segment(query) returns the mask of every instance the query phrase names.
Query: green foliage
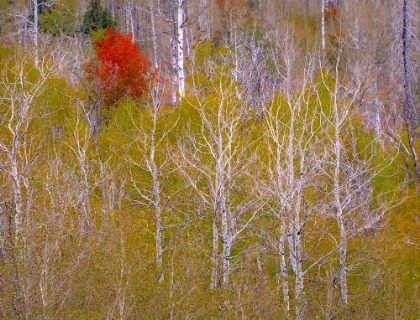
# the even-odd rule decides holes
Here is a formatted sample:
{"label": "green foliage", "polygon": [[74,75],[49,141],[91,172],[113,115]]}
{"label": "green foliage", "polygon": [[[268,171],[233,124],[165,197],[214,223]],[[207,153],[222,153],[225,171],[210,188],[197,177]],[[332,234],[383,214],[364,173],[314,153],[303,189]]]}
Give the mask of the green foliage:
{"label": "green foliage", "polygon": [[106,30],[108,29],[99,29],[95,30],[91,30],[90,32],[90,36],[93,41],[99,41],[105,38],[106,36]]}
{"label": "green foliage", "polygon": [[10,1],[8,0],[0,0],[0,10],[2,10],[2,11],[7,9],[10,4]]}
{"label": "green foliage", "polygon": [[289,24],[293,26],[294,34],[294,38],[301,48],[305,49],[312,47],[317,40],[319,31],[318,21],[319,21],[318,15],[305,15],[301,13],[294,13],[296,14],[291,14],[286,17]]}
{"label": "green foliage", "polygon": [[102,29],[113,28],[114,30],[116,26],[116,22],[113,18],[111,13],[108,9],[101,6],[100,0],[91,0],[89,7],[83,17],[83,24],[81,30],[85,35],[89,35],[92,31],[96,31]]}
{"label": "green foliage", "polygon": [[207,41],[196,44],[194,47],[194,54],[191,60],[187,60],[187,67],[193,70],[186,79],[186,83],[193,87],[198,91],[204,94],[209,92],[214,83],[216,83],[218,79],[218,75],[226,72],[229,65],[227,65],[228,61],[232,61],[232,59],[227,48],[223,46],[214,47],[214,43],[211,41]]}
{"label": "green foliage", "polygon": [[[7,36],[0,47],[1,80],[0,91],[0,141],[8,148],[0,147],[0,318],[9,319],[167,319],[236,319],[243,318],[270,319],[287,318],[287,310],[282,298],[279,258],[279,239],[281,224],[297,218],[288,214],[284,203],[298,195],[293,186],[276,197],[267,185],[278,178],[280,190],[286,185],[290,175],[301,177],[300,161],[303,156],[317,160],[306,167],[301,210],[304,269],[326,253],[333,252],[305,275],[307,306],[305,319],[417,319],[420,312],[419,200],[418,184],[407,183],[404,161],[387,139],[378,139],[376,133],[366,127],[362,112],[351,103],[353,83],[345,83],[344,67],[337,78],[325,68],[307,71],[316,76],[302,87],[304,51],[319,38],[319,13],[306,15],[296,11],[274,22],[282,24],[279,30],[271,29],[272,24],[261,20],[234,21],[239,39],[235,53],[249,62],[245,46],[261,44],[265,51],[260,62],[270,75],[282,78],[281,70],[291,61],[291,90],[285,93],[286,81],[279,81],[263,102],[264,114],[257,120],[233,74],[235,60],[224,39],[194,43],[193,53],[187,61],[187,93],[176,108],[165,105],[170,81],[150,84],[140,101],[126,94],[112,94],[113,107],[101,109],[101,124],[97,137],[92,138],[88,121],[89,101],[80,84],[60,76],[61,70],[75,61],[60,59],[60,50],[34,53],[27,37],[27,51],[20,45],[12,46]],[[339,265],[339,230],[331,202],[332,174],[335,168],[332,142],[334,138],[334,105],[340,111],[349,108],[339,131],[343,160],[358,171],[362,178],[374,169],[378,174],[365,182],[374,198],[345,216],[356,223],[385,204],[384,217],[372,230],[354,229],[346,224],[349,237],[347,257],[349,298],[348,306],[341,302],[338,277]],[[215,133],[220,134],[224,144],[232,138],[232,153],[226,151],[220,159],[234,161],[225,170],[238,170],[225,192],[230,213],[243,210],[236,222],[241,223],[256,213],[255,219],[238,235],[230,253],[232,268],[230,285],[210,290],[213,219],[217,205],[206,204],[194,188],[211,197],[215,162],[209,146],[213,146]],[[162,238],[165,248],[163,259],[164,280],[159,283],[155,257],[156,219],[151,195],[153,179],[149,169],[151,140],[158,141],[154,154],[162,196],[164,230]],[[78,1],[69,2],[69,10],[47,6],[40,0],[40,29],[57,37],[53,42],[61,35],[73,36],[75,23],[72,14],[78,6]],[[7,150],[18,140],[17,155],[25,210],[22,237],[26,238],[24,252],[14,243],[15,183],[9,174],[11,153]],[[93,0],[84,17],[83,32],[95,39],[105,39],[105,26],[116,26],[109,11],[100,7],[100,0]],[[272,37],[264,43],[267,36],[286,31],[291,25],[295,30],[293,38],[298,44],[296,60],[280,61],[290,53]],[[391,105],[392,94],[367,74],[367,96]],[[3,33],[8,33],[14,20],[5,19],[9,9],[28,2],[0,0],[0,26],[5,26]],[[288,169],[288,156],[283,153],[278,165],[286,169],[276,178],[273,165],[277,145],[281,152],[287,151],[290,142],[295,149]],[[286,259],[291,302],[294,308],[295,275],[290,261]],[[352,192],[352,181],[342,169],[339,183],[343,196]],[[28,125],[14,141],[11,131],[20,119]],[[119,70],[127,60],[121,47],[113,55]],[[401,138],[401,149],[409,147],[403,128],[396,124],[395,131]],[[154,95],[159,89],[162,96],[154,119]],[[263,209],[247,208],[248,201],[262,202]],[[89,235],[84,227],[88,210],[92,227]],[[377,85],[383,94],[376,98],[370,89]],[[28,114],[19,119],[19,112],[27,102]],[[271,126],[278,125],[276,135],[270,137]],[[285,255],[290,258],[291,251],[286,239]],[[181,164],[183,157],[190,157],[191,164]],[[331,40],[336,49],[349,50],[337,43]],[[360,65],[366,57],[361,45]],[[188,181],[181,169],[190,174],[193,181]],[[224,242],[218,237],[219,255]],[[122,81],[119,88],[128,89],[127,82]],[[227,24],[235,15],[225,15]],[[386,73],[381,63],[374,67]],[[107,45],[118,43],[112,37]],[[113,71],[103,75],[104,82]],[[414,148],[420,149],[418,138]]]}
{"label": "green foliage", "polygon": [[3,62],[7,55],[12,51],[13,54],[14,50],[12,48],[8,48],[2,45],[0,45],[0,62]]}
{"label": "green foliage", "polygon": [[9,3],[9,1],[5,0],[0,0],[0,34],[1,34],[5,24],[6,15],[5,17],[4,13],[8,7]]}
{"label": "green foliage", "polygon": [[55,36],[65,35],[73,37],[75,32],[75,18],[71,15],[65,12],[60,12],[56,10],[52,10],[54,11],[47,12],[39,16],[40,27],[43,32],[49,33]]}

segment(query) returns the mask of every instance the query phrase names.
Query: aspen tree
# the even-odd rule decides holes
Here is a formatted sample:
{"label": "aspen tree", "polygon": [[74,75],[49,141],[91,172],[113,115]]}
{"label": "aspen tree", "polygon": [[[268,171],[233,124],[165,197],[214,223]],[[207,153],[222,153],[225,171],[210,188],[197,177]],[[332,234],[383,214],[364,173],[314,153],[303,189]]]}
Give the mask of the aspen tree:
{"label": "aspen tree", "polygon": [[32,313],[31,304],[31,288],[32,284],[27,276],[25,266],[29,264],[30,248],[28,241],[28,230],[33,222],[34,190],[33,181],[30,177],[33,169],[42,151],[46,137],[43,136],[43,132],[37,132],[33,129],[38,125],[40,120],[47,113],[40,102],[40,97],[45,94],[46,84],[54,75],[54,67],[46,56],[37,56],[37,53],[30,53],[22,49],[13,49],[14,55],[12,61],[3,57],[3,62],[6,68],[1,71],[0,109],[2,113],[0,143],[0,172],[10,187],[13,211],[10,217],[13,223],[13,235],[12,239],[16,273],[14,302],[16,306],[16,312],[18,316],[30,318]]}
{"label": "aspen tree", "polygon": [[169,207],[169,202],[170,196],[165,195],[163,188],[164,171],[168,165],[169,159],[163,155],[167,137],[173,129],[176,123],[168,127],[164,125],[164,120],[162,111],[163,105],[164,84],[158,80],[152,87],[149,94],[150,103],[147,108],[145,117],[147,121],[143,120],[139,123],[133,114],[129,115],[135,128],[134,135],[132,138],[137,150],[138,150],[143,158],[139,158],[129,155],[128,161],[134,166],[143,171],[150,177],[150,181],[138,181],[132,177],[132,183],[137,193],[141,199],[134,201],[149,207],[153,217],[155,230],[154,234],[155,244],[155,262],[158,273],[158,279],[160,283],[164,280],[163,263],[163,257],[164,253],[167,249],[165,245],[163,233],[167,227],[164,216]]}
{"label": "aspen tree", "polygon": [[[402,79],[402,95],[397,97],[396,101],[401,104],[401,110],[397,116],[401,118],[404,132],[400,135],[406,135],[407,139],[407,143],[401,142],[405,139],[397,134],[393,134],[392,128],[389,132],[396,146],[398,147],[406,165],[406,172],[410,177],[418,182],[420,181],[420,157],[417,146],[418,134],[417,130],[420,122],[420,112],[415,100],[415,91],[418,85],[418,81],[415,75],[416,66],[413,62],[413,46],[418,45],[418,40],[416,36],[416,26],[414,18],[419,9],[416,1],[408,0],[400,0],[395,3],[394,11],[395,19],[394,26],[396,34],[397,62],[398,69],[396,77]],[[409,161],[413,167],[414,175],[412,175]]]}
{"label": "aspen tree", "polygon": [[[186,96],[184,108],[188,107],[196,117],[188,126],[186,131],[180,138],[178,144],[180,155],[174,157],[178,168],[185,178],[188,185],[194,192],[207,213],[206,218],[211,222],[212,230],[211,275],[210,288],[217,288],[220,283],[224,286],[229,285],[232,268],[232,249],[258,213],[258,199],[241,193],[241,184],[253,182],[248,176],[247,168],[254,162],[254,155],[249,153],[249,130],[244,126],[241,104],[237,97],[235,88],[236,84],[225,69],[214,66],[215,70],[210,72],[214,77],[206,84],[193,82],[193,96]],[[211,92],[205,94],[202,90],[204,86],[210,85]]]}
{"label": "aspen tree", "polygon": [[[306,279],[308,271],[322,261],[323,257],[315,258],[313,263],[306,267],[303,262],[309,259],[305,250],[306,240],[304,236],[312,231],[306,228],[310,220],[317,219],[323,200],[316,192],[311,192],[317,183],[320,172],[318,165],[322,160],[323,154],[316,151],[322,148],[317,125],[317,107],[309,103],[309,94],[306,88],[311,82],[313,63],[308,63],[302,83],[294,83],[292,74],[295,56],[293,45],[288,45],[284,51],[284,63],[286,71],[284,75],[284,97],[280,93],[274,97],[265,114],[266,136],[269,153],[267,168],[269,174],[267,179],[261,184],[262,191],[270,201],[266,205],[268,213],[278,219],[279,226],[276,233],[279,262],[279,280],[284,304],[288,317],[304,318],[308,301],[306,295]],[[294,88],[299,88],[295,94]]]}
{"label": "aspen tree", "polygon": [[322,110],[323,124],[322,128],[326,136],[325,155],[324,164],[322,170],[329,191],[325,196],[326,200],[325,212],[331,211],[336,221],[338,231],[337,240],[338,262],[337,281],[339,285],[341,302],[345,305],[349,303],[348,273],[352,262],[349,258],[349,248],[354,238],[361,234],[370,235],[375,235],[387,212],[394,208],[400,202],[392,196],[395,190],[385,191],[381,194],[375,193],[373,185],[374,181],[381,178],[381,173],[394,163],[395,157],[394,153],[384,154],[380,148],[379,137],[370,136],[368,142],[362,143],[363,135],[369,136],[369,132],[359,128],[354,110],[363,82],[347,82],[341,78],[338,68],[339,61],[337,61],[334,75],[328,74],[325,70],[320,72],[321,85],[317,93],[320,104],[325,106]]}
{"label": "aspen tree", "polygon": [[173,105],[177,105],[177,91],[181,99],[185,94],[185,78],[184,55],[185,44],[184,31],[188,18],[185,13],[186,0],[170,0],[163,10],[161,4],[161,0],[159,0],[158,5],[159,13],[170,26],[171,29],[170,42],[171,62],[173,71],[172,78],[172,83],[171,100]]}

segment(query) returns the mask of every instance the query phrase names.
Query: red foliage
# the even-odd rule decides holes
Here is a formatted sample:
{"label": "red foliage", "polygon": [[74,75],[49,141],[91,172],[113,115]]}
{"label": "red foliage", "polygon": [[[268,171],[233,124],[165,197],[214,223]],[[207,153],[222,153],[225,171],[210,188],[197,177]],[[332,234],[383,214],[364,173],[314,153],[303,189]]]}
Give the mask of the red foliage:
{"label": "red foliage", "polygon": [[338,16],[339,13],[338,8],[337,8],[330,2],[326,5],[325,12],[324,12],[326,20],[336,20]]}
{"label": "red foliage", "polygon": [[129,96],[137,98],[143,95],[147,90],[150,82],[154,75],[150,73],[151,64],[148,60],[148,55],[140,52],[139,44],[132,42],[132,33],[125,36],[119,32],[108,28],[104,39],[95,41],[94,46],[97,56],[98,64],[88,64],[86,68],[88,72],[94,75],[99,85],[101,94],[106,104],[111,105],[117,102],[122,98]]}

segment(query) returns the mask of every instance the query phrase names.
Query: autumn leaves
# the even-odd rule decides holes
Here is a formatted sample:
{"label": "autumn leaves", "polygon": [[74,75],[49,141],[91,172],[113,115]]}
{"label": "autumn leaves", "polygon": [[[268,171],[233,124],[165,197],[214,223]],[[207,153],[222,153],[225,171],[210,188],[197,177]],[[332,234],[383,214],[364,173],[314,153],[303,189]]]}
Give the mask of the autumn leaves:
{"label": "autumn leaves", "polygon": [[118,102],[123,98],[129,96],[136,98],[141,97],[143,93],[147,91],[148,83],[154,77],[150,72],[151,65],[146,54],[141,53],[139,45],[132,41],[132,34],[124,35],[117,31],[107,28],[105,38],[95,41],[94,44],[97,59],[87,64],[86,69],[87,73],[94,77],[99,84],[100,90],[106,106],[111,106]]}

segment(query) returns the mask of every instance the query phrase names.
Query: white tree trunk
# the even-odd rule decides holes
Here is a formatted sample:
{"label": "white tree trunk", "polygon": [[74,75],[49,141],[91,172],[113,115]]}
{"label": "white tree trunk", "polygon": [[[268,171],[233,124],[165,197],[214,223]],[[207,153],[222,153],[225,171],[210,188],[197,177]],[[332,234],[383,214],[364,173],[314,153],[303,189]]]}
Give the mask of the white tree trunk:
{"label": "white tree trunk", "polygon": [[156,256],[156,266],[159,273],[158,279],[161,283],[164,279],[164,274],[162,269],[163,245],[162,238],[163,240],[163,222],[162,218],[163,208],[161,202],[161,191],[159,179],[159,171],[156,162],[155,154],[157,142],[155,141],[155,137],[157,133],[157,128],[158,114],[159,106],[155,104],[153,112],[153,127],[152,131],[150,135],[151,140],[148,158],[149,157],[147,165],[149,171],[152,176],[152,191],[153,197],[152,201],[155,212],[155,218],[156,230],[155,234]]}
{"label": "white tree trunk", "polygon": [[[333,188],[334,205],[336,213],[336,218],[340,234],[339,253],[339,271],[340,293],[342,301],[346,304],[348,300],[347,279],[347,233],[345,224],[344,209],[345,205],[343,200],[341,198],[341,194],[343,191],[342,182],[342,151],[343,145],[341,133],[347,114],[347,109],[340,113],[339,106],[339,100],[338,84],[336,84],[332,92],[332,112],[334,131],[334,138],[333,153],[334,161]],[[345,108],[348,106],[342,106]]]}
{"label": "white tree trunk", "polygon": [[420,165],[418,153],[415,146],[416,141],[418,138],[418,133],[416,133],[416,127],[418,120],[415,108],[416,108],[413,96],[413,85],[412,68],[410,50],[410,43],[412,38],[414,38],[413,32],[411,32],[410,5],[409,0],[402,0],[402,35],[401,33],[402,45],[403,71],[404,87],[403,117],[408,135],[408,141],[412,160],[417,181],[420,181]]}
{"label": "white tree trunk", "polygon": [[39,58],[38,57],[38,21],[38,0],[32,0],[33,6],[34,23],[33,28],[33,38],[35,50],[35,63],[37,66]]}
{"label": "white tree trunk", "polygon": [[185,80],[184,59],[184,47],[185,43],[184,36],[184,10],[183,6],[184,0],[178,0],[177,17],[177,70],[178,84],[179,88],[178,89],[180,98],[185,97]]}
{"label": "white tree trunk", "polygon": [[279,241],[280,271],[280,280],[282,288],[283,295],[283,299],[287,313],[287,318],[291,317],[289,313],[290,309],[290,302],[288,278],[288,274],[286,260],[286,252],[285,239],[286,233],[285,222],[281,221],[281,235]]}
{"label": "white tree trunk", "polygon": [[[228,85],[224,86],[221,81],[210,88],[219,97],[214,102],[211,112],[208,108],[205,96],[196,95],[198,100],[186,101],[191,104],[190,106],[198,111],[202,121],[199,131],[189,132],[179,140],[180,154],[176,159],[178,167],[196,194],[201,200],[207,212],[211,213],[212,233],[212,253],[211,257],[212,263],[210,288],[216,288],[220,281],[223,286],[229,285],[232,265],[231,260],[232,248],[235,240],[250,224],[258,210],[253,210],[256,201],[253,197],[240,199],[236,199],[232,194],[237,186],[236,180],[247,177],[246,169],[255,159],[247,157],[248,150],[245,145],[248,141],[243,138],[244,133],[241,110],[241,105],[237,99],[234,88]],[[202,179],[209,188],[201,189],[197,187],[197,181]]]}
{"label": "white tree trunk", "polygon": [[223,253],[222,256],[222,281],[224,285],[229,285],[230,264],[230,260],[232,244],[232,236],[229,224],[230,220],[229,212],[227,212],[225,195],[225,191],[223,187],[220,191],[219,210],[221,226],[221,236]]}
{"label": "white tree trunk", "polygon": [[132,42],[135,42],[136,36],[135,32],[134,19],[135,8],[133,4],[128,4],[126,8],[128,17],[129,17],[129,27],[130,31],[132,34]]}
{"label": "white tree trunk", "polygon": [[[33,189],[30,182],[30,172],[45,142],[43,139],[36,141],[31,130],[33,123],[40,118],[40,110],[37,106],[39,102],[37,100],[45,88],[45,83],[52,73],[48,67],[39,63],[34,67],[31,62],[35,59],[34,55],[27,55],[19,51],[17,56],[9,59],[17,59],[11,68],[1,71],[2,89],[0,95],[3,110],[2,119],[3,130],[0,139],[0,165],[1,171],[4,175],[4,182],[8,181],[11,195],[2,195],[5,199],[12,198],[12,212],[9,219],[14,222],[14,235],[12,232],[12,251],[15,262],[13,266],[14,270],[14,288],[13,303],[16,308],[16,314],[23,318],[31,319],[31,292],[32,280],[28,274],[27,264],[31,263],[28,253],[28,233],[31,227],[31,221],[33,194]],[[1,191],[6,192],[7,188]]]}
{"label": "white tree trunk", "polygon": [[[156,84],[151,91],[151,104],[148,108],[150,120],[147,130],[137,123],[138,119],[131,115],[133,123],[136,127],[138,136],[136,144],[141,154],[145,155],[140,159],[134,159],[130,157],[130,162],[134,165],[146,171],[151,180],[141,181],[134,181],[134,186],[143,201],[138,201],[143,205],[147,206],[150,210],[154,218],[154,224],[155,232],[154,236],[155,242],[155,263],[158,274],[158,281],[162,283],[164,279],[163,262],[163,255],[165,251],[165,246],[163,236],[163,232],[165,229],[164,212],[167,205],[167,200],[161,186],[161,180],[163,176],[163,172],[166,162],[160,162],[159,152],[162,152],[159,146],[163,144],[169,133],[173,127],[162,131],[159,126],[160,110],[163,103],[164,88],[163,84]],[[137,183],[142,185],[137,187]]]}
{"label": "white tree trunk", "polygon": [[81,227],[81,231],[89,236],[90,236],[91,232],[91,212],[90,195],[91,185],[89,180],[91,177],[92,171],[90,167],[90,162],[88,158],[88,151],[90,143],[90,136],[85,134],[84,130],[81,127],[83,126],[79,124],[79,119],[77,119],[76,125],[72,136],[74,137],[73,145],[68,144],[69,147],[73,152],[78,161],[79,169],[81,173],[81,177],[83,188],[82,192],[79,196],[79,202],[82,206],[83,218]]}
{"label": "white tree trunk", "polygon": [[[178,78],[179,74],[178,71],[177,48],[177,40],[175,36],[175,33],[171,37],[170,43],[171,49],[171,53],[172,73],[172,82],[171,101],[173,106],[177,106],[177,90]],[[177,32],[176,31],[176,28],[174,24],[173,26],[173,33]]]}
{"label": "white tree trunk", "polygon": [[322,54],[323,58],[325,58],[326,41],[325,36],[325,0],[321,0],[321,36]]}
{"label": "white tree trunk", "polygon": [[20,241],[20,238],[22,234],[22,227],[21,227],[23,216],[23,212],[21,184],[20,174],[18,171],[17,155],[18,149],[18,142],[19,140],[16,136],[12,145],[12,149],[9,155],[9,160],[11,167],[11,175],[13,183],[12,186],[14,205],[15,203],[15,214],[14,218],[15,228],[15,242],[17,246]]}
{"label": "white tree trunk", "polygon": [[151,9],[150,12],[151,21],[152,37],[153,55],[154,67],[157,71],[159,67],[158,64],[158,58],[157,43],[157,39],[155,25],[155,15],[153,11]]}
{"label": "white tree trunk", "polygon": [[212,231],[212,255],[211,259],[212,263],[211,274],[211,280],[210,287],[211,289],[215,289],[218,285],[218,279],[219,257],[219,235],[218,220],[217,205],[216,203],[213,210]]}
{"label": "white tree trunk", "polygon": [[[336,212],[336,217],[340,235],[339,254],[339,277],[341,297],[342,301],[347,304],[348,299],[347,286],[347,233],[345,224],[344,219],[343,206],[340,194],[341,190],[341,185],[340,181],[341,169],[340,171],[341,163],[341,150],[340,125],[336,126],[334,153],[336,158],[335,160],[334,183],[334,192],[333,190],[335,208]],[[339,120],[336,113],[336,121]],[[337,106],[334,107],[336,110]]]}

